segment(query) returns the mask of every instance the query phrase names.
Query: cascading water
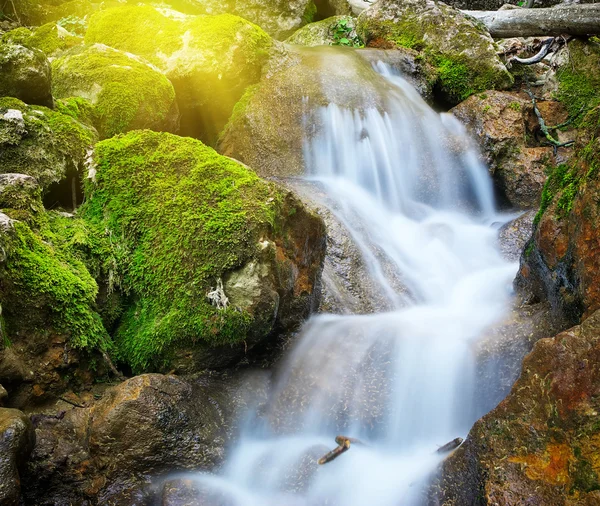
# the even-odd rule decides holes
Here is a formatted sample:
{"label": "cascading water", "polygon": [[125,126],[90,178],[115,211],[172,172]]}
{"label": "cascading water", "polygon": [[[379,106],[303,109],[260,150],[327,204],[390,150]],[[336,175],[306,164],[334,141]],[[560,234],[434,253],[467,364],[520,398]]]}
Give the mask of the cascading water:
{"label": "cascading water", "polygon": [[[328,207],[349,230],[382,294],[391,302],[392,311],[365,315],[321,315],[313,317],[303,328],[297,342],[280,368],[268,408],[249,424],[220,475],[200,475],[197,480],[209,498],[207,504],[256,505],[296,505],[393,506],[421,503],[424,483],[442,457],[435,449],[458,436],[465,436],[473,422],[491,407],[476,397],[475,382],[476,358],[473,345],[484,329],[500,318],[510,303],[510,284],[517,267],[502,260],[491,223],[500,220],[495,211],[491,182],[459,124],[449,116],[435,114],[411,86],[381,63],[375,68],[391,85],[386,92],[384,111],[374,106],[352,111],[333,104],[307,112],[307,125],[315,126],[305,145],[306,176],[325,191]],[[334,439],[339,433],[363,441],[329,465],[317,466],[315,461],[335,445]],[[382,258],[397,271],[406,288],[402,293],[395,288],[381,263]]]}

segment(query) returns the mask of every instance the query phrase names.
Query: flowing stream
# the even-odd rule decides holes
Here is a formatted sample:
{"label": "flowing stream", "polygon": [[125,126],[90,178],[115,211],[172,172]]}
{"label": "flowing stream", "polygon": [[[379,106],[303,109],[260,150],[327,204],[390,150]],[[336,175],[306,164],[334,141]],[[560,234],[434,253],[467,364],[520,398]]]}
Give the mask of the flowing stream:
{"label": "flowing stream", "polygon": [[[208,496],[207,504],[240,506],[295,505],[392,506],[422,504],[428,479],[444,456],[435,450],[457,437],[465,437],[473,422],[492,407],[477,395],[475,343],[485,329],[501,318],[509,306],[516,266],[501,259],[493,224],[506,220],[496,212],[491,182],[460,124],[450,116],[435,113],[403,78],[381,62],[373,67],[388,82],[384,110],[373,106],[354,111],[333,104],[308,111],[307,122],[316,127],[305,143],[306,178],[326,192],[328,208],[350,232],[378,289],[393,309],[373,314],[316,315],[307,323],[280,367],[267,409],[252,418],[219,474],[198,476],[197,481]],[[338,434],[362,440],[337,459],[320,467],[315,461],[336,446],[334,439]],[[384,261],[402,281],[403,291],[392,282]]]}

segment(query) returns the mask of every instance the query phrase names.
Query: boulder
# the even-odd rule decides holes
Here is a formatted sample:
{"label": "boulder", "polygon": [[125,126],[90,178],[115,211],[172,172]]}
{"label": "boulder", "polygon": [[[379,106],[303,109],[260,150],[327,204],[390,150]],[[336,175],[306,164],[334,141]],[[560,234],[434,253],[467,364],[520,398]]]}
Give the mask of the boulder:
{"label": "boulder", "polygon": [[271,38],[259,27],[241,18],[228,14],[213,16],[169,16],[151,6],[146,5],[117,7],[99,12],[91,17],[85,39],[87,44],[101,43],[144,58],[164,72],[175,88],[178,103],[181,114],[181,134],[198,137],[209,143],[213,142],[231,114],[233,107],[248,86],[258,81],[272,43]]}
{"label": "boulder", "polygon": [[440,478],[433,489],[437,494],[437,504],[447,505],[456,504],[466,505],[485,504],[504,506],[524,503],[563,506],[597,504],[600,500],[599,432],[597,414],[600,407],[600,313],[596,312],[581,324],[553,337],[539,340],[524,361],[521,376],[506,399],[473,426],[465,443],[444,462]]}
{"label": "boulder", "polygon": [[524,250],[525,246],[532,236],[533,228],[533,222],[535,217],[536,211],[531,210],[523,213],[518,217],[502,226],[499,231],[499,240],[501,253],[505,259],[511,262],[518,262]]}
{"label": "boulder", "polygon": [[28,417],[20,411],[14,409],[0,408],[0,504],[8,506],[16,506],[20,504],[21,479],[20,474],[35,444],[35,436],[32,425]]}
{"label": "boulder", "polygon": [[115,336],[119,357],[135,371],[162,370],[194,371],[208,367],[222,367],[240,358],[255,345],[276,336],[278,331],[295,328],[318,304],[319,282],[325,243],[324,225],[318,217],[306,209],[292,193],[262,180],[247,167],[220,155],[197,140],[148,131],[140,131],[103,141],[96,146],[95,159],[81,216],[101,234],[111,235],[114,246],[111,256],[113,285],[129,295],[130,304],[121,318]]}
{"label": "boulder", "polygon": [[490,89],[505,89],[512,85],[514,80],[496,54],[493,40],[487,31],[476,21],[444,3],[433,0],[379,0],[358,17],[357,26],[357,33],[368,46],[384,48],[403,47],[419,51],[437,70],[438,74],[436,89],[439,99],[454,105],[475,93]]}
{"label": "boulder", "polygon": [[[343,48],[330,47],[310,48],[291,47],[282,50],[282,54],[272,60],[259,84],[249,89],[237,105],[219,140],[218,148],[221,153],[235,158],[251,166],[262,176],[293,176],[304,174],[304,143],[319,130],[322,119],[319,114],[322,107],[332,104],[361,111],[371,108],[381,109],[385,107],[386,96],[394,91],[392,85],[382,76],[373,71],[369,55]],[[422,65],[407,51],[400,66],[407,71],[407,79],[426,89],[430,74],[428,66]]]}
{"label": "boulder", "polygon": [[22,492],[28,504],[83,504],[87,502],[120,506],[136,504],[160,504],[162,484],[170,473],[180,473],[187,470],[209,470],[222,462],[226,450],[238,428],[239,415],[249,408],[266,402],[268,391],[268,374],[251,370],[224,374],[206,373],[189,378],[152,374],[135,377],[105,391],[100,399],[88,407],[76,408],[63,403],[54,410],[34,415],[37,443],[23,478],[29,486]]}
{"label": "boulder", "polygon": [[135,129],[147,129],[177,133],[179,126],[179,113],[173,87],[167,78],[154,67],[141,59],[129,54],[113,49],[101,44],[74,49],[52,61],[53,82],[52,87],[55,98],[79,97],[89,101],[93,106],[91,110],[95,125],[101,138],[106,138]]}
{"label": "boulder", "polygon": [[56,56],[69,49],[83,44],[83,39],[82,37],[70,32],[62,26],[55,22],[51,22],[36,28],[28,39],[23,40],[22,44],[32,48],[39,49],[50,58]]}
{"label": "boulder", "polygon": [[0,209],[11,209],[13,214],[17,211],[23,212],[22,216],[35,215],[44,211],[41,199],[41,193],[40,188],[35,178],[22,174],[6,173],[8,174],[0,174]]}
{"label": "boulder", "polygon": [[73,186],[77,192],[79,175],[83,168],[87,151],[95,141],[97,137],[95,130],[85,126],[69,116],[40,106],[29,106],[19,100],[11,98],[0,98],[0,173],[20,173],[35,177],[47,199],[46,203],[50,205],[62,204],[68,208],[79,202],[77,194],[73,200]]}
{"label": "boulder", "polygon": [[[517,93],[501,92],[494,90],[472,96],[450,111],[465,125],[480,147],[484,161],[488,167],[500,192],[512,206],[525,209],[538,208],[548,169],[569,156],[569,150],[561,149],[556,156],[552,147],[540,145],[546,140],[539,133],[539,125],[533,111],[532,103]],[[556,102],[540,102],[539,107],[549,124],[554,119],[566,115],[565,109]]]}
{"label": "boulder", "polygon": [[5,96],[18,98],[29,104],[42,105],[52,107],[51,80],[51,72],[49,63],[44,53],[39,50],[8,42],[0,42],[0,97]]}
{"label": "boulder", "polygon": [[599,198],[600,184],[598,165],[600,158],[600,106],[591,110],[582,120],[574,154],[570,162],[553,167],[544,188],[540,209],[536,217],[533,237],[527,246],[521,259],[521,267],[516,282],[519,289],[541,299],[548,299],[556,310],[561,311],[570,322],[577,322],[583,316],[589,315],[600,307],[600,288],[598,274],[600,270],[600,234],[597,202]]}

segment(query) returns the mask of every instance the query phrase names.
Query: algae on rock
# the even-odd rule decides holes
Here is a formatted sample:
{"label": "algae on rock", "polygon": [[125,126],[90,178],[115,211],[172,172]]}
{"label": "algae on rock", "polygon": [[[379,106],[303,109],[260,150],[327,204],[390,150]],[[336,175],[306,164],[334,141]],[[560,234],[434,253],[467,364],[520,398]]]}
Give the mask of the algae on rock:
{"label": "algae on rock", "polygon": [[[243,355],[245,349],[265,340],[278,325],[285,327],[298,323],[308,312],[314,302],[323,253],[324,228],[320,219],[305,210],[300,202],[271,183],[264,182],[251,170],[192,139],[148,131],[138,131],[100,142],[96,147],[94,176],[87,189],[87,200],[81,209],[83,218],[98,229],[109,231],[114,248],[120,291],[130,296],[131,304],[124,314],[115,335],[115,342],[120,358],[136,372],[160,368],[190,370],[210,366],[222,366]],[[210,304],[206,294],[222,280],[231,296],[230,304],[220,309]],[[251,287],[251,298],[239,285],[239,281]]]}
{"label": "algae on rock", "polygon": [[124,6],[100,11],[91,17],[85,39],[87,44],[100,43],[141,56],[162,70],[174,85],[181,114],[181,134],[200,138],[208,143],[213,143],[232,112],[234,106],[248,86],[258,81],[272,44],[271,38],[259,27],[239,17],[228,14],[213,16],[183,16],[171,17],[150,6]]}
{"label": "algae on rock", "polygon": [[136,129],[149,129],[161,131],[177,132],[179,124],[179,115],[173,87],[169,80],[156,69],[142,59],[100,44],[95,44],[91,46],[73,49],[52,62],[53,80],[53,93],[56,98],[64,98],[77,97],[88,100],[92,106],[93,120],[101,138],[108,138],[114,135]]}

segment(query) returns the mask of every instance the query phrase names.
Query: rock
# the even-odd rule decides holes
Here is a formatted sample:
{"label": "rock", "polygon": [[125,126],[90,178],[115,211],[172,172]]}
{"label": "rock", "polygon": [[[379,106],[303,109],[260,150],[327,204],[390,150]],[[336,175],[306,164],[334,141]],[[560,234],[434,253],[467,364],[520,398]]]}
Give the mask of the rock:
{"label": "rock", "polygon": [[1,385],[0,386],[0,406],[2,406],[8,396],[8,394],[5,388]]}
{"label": "rock", "polygon": [[[466,125],[469,132],[477,141],[482,152],[483,157],[499,189],[510,205],[526,209],[536,208],[539,204],[543,187],[547,177],[548,168],[569,156],[568,150],[560,150],[558,158],[554,154],[553,148],[542,146],[536,139],[539,129],[539,125],[535,117],[531,103],[518,94],[505,92],[489,91],[471,97],[451,110],[454,115]],[[556,107],[555,103],[540,102],[540,110],[546,112],[553,111]],[[548,113],[549,118],[554,117]]]}
{"label": "rock", "polygon": [[531,237],[533,229],[533,223],[536,211],[529,211],[521,214],[519,217],[504,225],[499,231],[499,240],[501,253],[505,259],[511,262],[518,262],[526,244]]}
{"label": "rock", "polygon": [[33,176],[39,183],[48,205],[56,205],[57,201],[68,208],[73,206],[73,185],[78,186],[79,172],[82,171],[87,151],[96,140],[96,132],[80,123],[70,116],[39,106],[29,106],[16,99],[10,98],[0,98],[0,173],[19,173]]}
{"label": "rock", "polygon": [[[120,355],[134,371],[171,370],[190,372],[208,367],[222,367],[240,358],[256,344],[266,342],[280,331],[294,329],[318,304],[319,282],[325,244],[325,232],[322,220],[306,209],[293,194],[259,178],[248,168],[215,152],[197,140],[143,130],[104,141],[96,146],[94,183],[88,186],[87,203],[82,210],[81,216],[102,235],[107,229],[120,253],[114,260],[114,286],[130,296],[130,304],[121,319],[114,339]],[[137,233],[129,233],[135,222]]]}
{"label": "rock", "polygon": [[[0,343],[0,383],[10,392],[9,406],[22,407],[41,403],[65,391],[71,385],[89,384],[92,380],[86,373],[86,361],[81,358],[80,349],[85,348],[89,352],[87,360],[91,360],[93,350],[100,346],[106,346],[108,335],[96,310],[97,285],[81,260],[87,248],[93,247],[80,220],[64,217],[56,213],[44,213],[40,201],[35,199],[35,185],[24,175],[3,175],[4,185],[1,199],[10,199],[19,206],[27,207],[27,196],[33,200],[26,213],[19,209],[2,209],[7,214],[1,214],[3,226],[0,235],[0,249],[3,253],[0,264],[0,299],[2,303],[2,339]],[[100,363],[99,374],[104,371]]]}
{"label": "rock", "polygon": [[155,68],[140,58],[99,44],[72,50],[52,62],[53,82],[52,88],[55,98],[79,97],[89,101],[93,105],[92,112],[94,123],[102,139],[136,129],[147,129],[177,133],[179,126],[179,113],[174,90],[168,79]]}
{"label": "rock", "polygon": [[20,495],[21,483],[20,472],[23,468],[35,443],[35,437],[32,425],[28,417],[23,413],[14,409],[0,408],[0,504],[8,506],[17,506],[20,502]]}
{"label": "rock", "polygon": [[552,169],[543,192],[540,210],[536,216],[533,237],[526,247],[521,260],[521,267],[516,282],[517,288],[542,300],[547,300],[572,323],[594,312],[600,305],[599,273],[600,233],[598,226],[599,221],[597,201],[600,188],[598,173],[600,122],[600,107],[595,107],[583,119],[572,159],[568,162]]}
{"label": "rock", "polygon": [[[37,443],[22,480],[29,485],[23,492],[28,504],[83,504],[87,502],[125,506],[136,504],[160,504],[163,482],[170,473],[179,473],[186,470],[208,470],[221,463],[226,450],[238,428],[239,415],[249,408],[266,402],[268,393],[268,374],[258,371],[244,371],[239,373],[203,374],[185,379],[154,374],[134,377],[106,391],[101,400],[86,408],[75,408],[35,415]],[[173,483],[171,497],[176,496]]]}
{"label": "rock", "polygon": [[38,50],[7,42],[0,42],[0,97],[4,96],[15,97],[28,103],[52,107],[51,82],[51,72],[49,63],[44,54]]}
{"label": "rock", "polygon": [[29,38],[24,40],[22,44],[32,48],[39,49],[49,58],[59,55],[65,51],[72,48],[83,44],[83,38],[70,32],[59,24],[52,22],[36,28]]}
{"label": "rock", "polygon": [[362,41],[357,35],[355,29],[355,18],[348,16],[334,16],[317,22],[311,23],[298,30],[286,40],[287,43],[301,45],[309,47],[324,45],[342,45],[358,47],[362,47]]}
{"label": "rock", "polygon": [[122,6],[99,12],[91,17],[85,39],[87,44],[102,43],[144,58],[159,68],[174,85],[181,114],[181,134],[198,137],[209,143],[213,142],[231,114],[233,107],[248,86],[258,81],[272,43],[270,37],[257,26],[241,18],[227,14],[215,16],[169,16],[150,6]]}
{"label": "rock", "polygon": [[436,91],[440,99],[450,104],[456,104],[475,93],[490,89],[505,89],[512,85],[513,79],[504,65],[497,56],[493,41],[488,32],[476,21],[444,3],[433,0],[379,0],[359,16],[357,24],[357,33],[368,46],[384,48],[403,47],[419,51],[438,71]]}
{"label": "rock", "polygon": [[[291,176],[304,174],[304,144],[308,136],[318,132],[321,118],[319,109],[330,104],[362,110],[372,107],[383,108],[386,94],[393,88],[385,78],[373,71],[366,54],[362,59],[358,51],[350,51],[345,48],[325,47],[315,48],[289,47],[272,60],[259,84],[249,89],[237,105],[219,140],[219,152],[231,156],[249,165],[262,176]],[[414,79],[427,83],[428,67],[419,64],[406,52],[406,60],[412,61]]]}
{"label": "rock", "polygon": [[500,506],[522,504],[525,497],[529,504],[544,504],[560,506],[597,504],[599,499],[600,471],[598,464],[598,417],[600,390],[600,313],[596,312],[581,324],[554,337],[539,340],[524,361],[521,376],[506,399],[474,425],[465,443],[443,463],[441,478],[434,487],[440,504],[492,504]]}
{"label": "rock", "polygon": [[10,209],[14,211],[24,211],[23,215],[16,213],[19,215],[25,217],[31,214],[35,215],[44,211],[41,199],[41,191],[36,179],[28,175],[9,173],[7,174],[0,174],[0,209]]}

